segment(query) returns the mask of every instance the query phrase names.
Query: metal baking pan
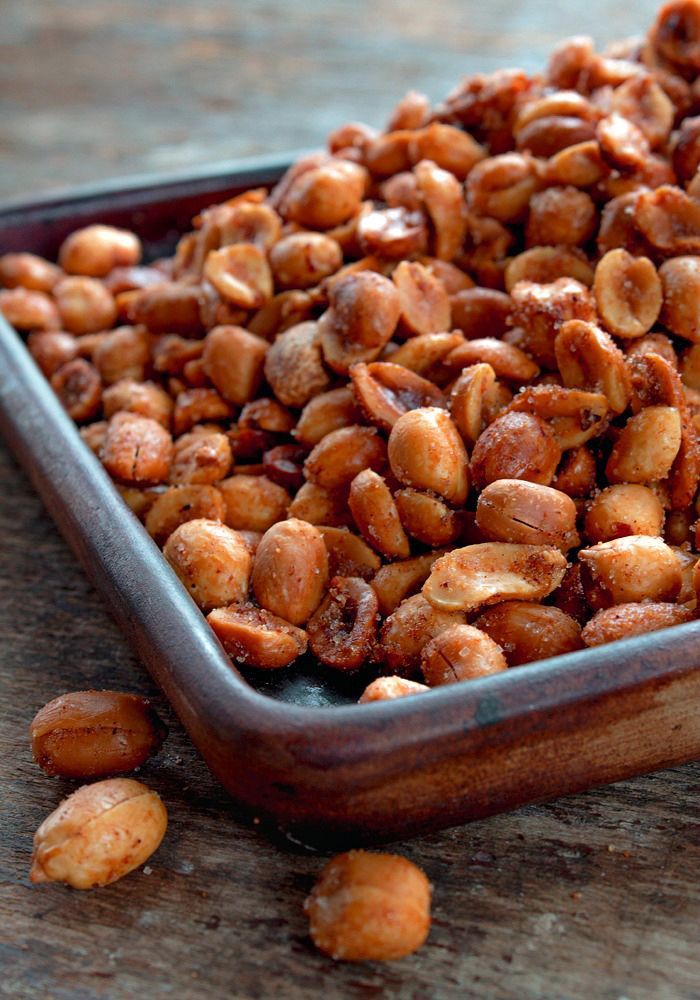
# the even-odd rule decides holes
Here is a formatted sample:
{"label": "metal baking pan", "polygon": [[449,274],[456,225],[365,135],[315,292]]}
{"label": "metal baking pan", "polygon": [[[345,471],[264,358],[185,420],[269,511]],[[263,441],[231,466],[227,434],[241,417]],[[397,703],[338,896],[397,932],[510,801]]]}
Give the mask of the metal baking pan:
{"label": "metal baking pan", "polygon": [[[353,684],[309,663],[271,674],[237,673],[201,614],[62,409],[16,333],[0,317],[0,428],[56,523],[135,650],[163,690],[214,774],[249,815],[307,844],[373,843],[454,824],[700,757],[700,621],[395,701],[358,706]],[[250,187],[273,184],[289,161],[288,157],[228,164],[177,178],[137,179],[127,183],[104,185],[37,202],[0,208],[0,251],[30,250],[51,258],[69,231],[97,220],[136,229],[152,257],[169,251],[196,211]]]}

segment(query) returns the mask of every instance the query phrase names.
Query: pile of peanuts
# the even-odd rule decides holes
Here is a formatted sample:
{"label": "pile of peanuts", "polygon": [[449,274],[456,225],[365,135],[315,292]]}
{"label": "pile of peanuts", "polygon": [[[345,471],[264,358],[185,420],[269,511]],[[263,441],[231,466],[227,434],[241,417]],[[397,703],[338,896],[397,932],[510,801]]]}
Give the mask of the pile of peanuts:
{"label": "pile of peanuts", "polygon": [[171,258],[141,264],[141,243],[135,233],[92,224],[65,239],[56,265],[27,253],[0,257],[0,310],[28,336],[28,347],[83,436],[156,542],[234,661],[262,669],[284,668],[308,650],[323,669],[350,671],[374,663],[377,675],[360,700],[397,697],[694,619],[700,576],[696,535],[700,406],[700,1],[673,0],[661,9],[647,36],[617,43],[601,54],[582,36],[558,44],[542,76],[511,70],[469,76],[437,107],[416,91],[401,99],[384,131],[350,123],[330,134],[327,150],[296,161],[272,190],[254,189],[201,212]]}

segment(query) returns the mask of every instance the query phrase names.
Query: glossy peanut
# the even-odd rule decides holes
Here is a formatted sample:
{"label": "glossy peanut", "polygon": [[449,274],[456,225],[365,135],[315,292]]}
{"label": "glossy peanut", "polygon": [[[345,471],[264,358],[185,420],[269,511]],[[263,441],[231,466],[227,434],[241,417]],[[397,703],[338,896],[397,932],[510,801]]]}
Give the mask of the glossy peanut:
{"label": "glossy peanut", "polygon": [[92,419],[99,413],[101,402],[101,381],[99,373],[92,364],[81,358],[76,358],[60,366],[52,375],[50,381],[53,389],[67,413],[77,422],[81,422]]}
{"label": "glossy peanut", "polygon": [[696,256],[678,256],[664,262],[658,270],[663,290],[663,307],[661,311],[661,322],[672,332],[694,343],[700,341],[700,263]]}
{"label": "glossy peanut", "polygon": [[49,295],[41,291],[37,291],[18,286],[10,289],[0,289],[0,312],[8,322],[18,330],[58,330],[62,324],[62,318],[56,305]]}
{"label": "glossy peanut", "polygon": [[392,275],[392,279],[398,290],[402,324],[405,332],[411,335],[419,335],[445,331],[451,326],[451,309],[449,296],[441,280],[422,264],[417,262],[404,260],[399,263]]}
{"label": "glossy peanut", "polygon": [[370,581],[381,566],[381,560],[375,551],[360,537],[345,527],[339,527],[327,525],[319,525],[319,530],[323,538],[328,556],[329,576],[360,577]]}
{"label": "glossy peanut", "polygon": [[639,337],[649,331],[659,316],[662,304],[662,289],[661,280],[652,262],[647,257],[634,257],[623,248],[608,251],[596,267],[593,289],[599,314],[607,330],[619,337],[626,338]]}
{"label": "glossy peanut", "polygon": [[327,594],[307,624],[310,649],[320,662],[335,669],[346,671],[357,670],[369,657],[376,642],[378,601],[375,591],[367,582],[358,577],[345,577],[335,576],[330,582]]}
{"label": "glossy peanut", "polygon": [[237,532],[218,522],[205,519],[195,519],[182,524],[169,537],[162,552],[190,595],[203,610],[245,601],[248,591],[252,560],[247,545]]}
{"label": "glossy peanut", "polygon": [[207,333],[202,358],[204,371],[221,395],[227,400],[237,405],[242,405],[254,397],[262,379],[268,345],[265,341],[244,329],[236,326],[219,326]]}
{"label": "glossy peanut", "polygon": [[498,417],[485,429],[476,442],[471,457],[470,470],[476,486],[480,489],[499,479],[521,479],[544,485],[551,483],[561,456],[561,451],[553,431],[542,419],[529,413],[511,412]]}
{"label": "glossy peanut", "polygon": [[218,432],[186,433],[174,443],[173,455],[168,478],[172,485],[190,484],[216,484],[228,475],[232,462],[231,446],[226,435]]}
{"label": "glossy peanut", "polygon": [[466,451],[461,438],[452,420],[444,410],[434,407],[424,407],[404,413],[394,424],[389,438],[388,455],[391,471],[404,486],[433,491],[454,505],[462,505],[466,498],[469,483]]}
{"label": "glossy peanut", "polygon": [[236,474],[228,478],[223,479],[217,484],[225,505],[224,521],[228,526],[237,530],[265,531],[286,516],[291,500],[287,490],[263,476]]}
{"label": "glossy peanut", "polygon": [[509,601],[489,608],[475,620],[475,626],[487,634],[502,650],[509,668],[574,651],[582,647],[581,628],[574,619],[559,608],[528,601]]}
{"label": "glossy peanut", "polygon": [[395,501],[383,478],[370,469],[365,469],[352,480],[349,493],[348,504],[356,525],[360,533],[368,543],[387,559],[406,558],[410,554],[409,543],[401,523]]}
{"label": "glossy peanut", "polygon": [[631,391],[630,379],[623,354],[608,334],[593,323],[576,320],[571,320],[564,323],[554,342],[555,359],[564,385],[570,388],[579,388],[601,393],[605,396],[612,411],[619,414],[625,410],[629,402]]}
{"label": "glossy peanut", "polygon": [[18,288],[50,293],[57,282],[63,275],[62,269],[36,254],[24,252],[13,252],[0,255],[0,284],[7,289]]}
{"label": "glossy peanut", "polygon": [[35,833],[30,878],[33,883],[61,882],[78,889],[87,889],[112,883],[144,863],[160,845],[167,827],[167,812],[159,796],[143,784],[128,778],[113,778],[81,787],[66,798],[44,821]]}
{"label": "glossy peanut", "polygon": [[471,611],[481,606],[507,600],[537,600],[548,596],[562,581],[567,561],[559,550],[549,546],[498,542],[488,542],[470,545],[453,551],[443,556],[433,565],[430,575],[423,586],[422,593],[432,606],[442,611]]}
{"label": "glossy peanut", "polygon": [[217,608],[207,615],[207,621],[227,652],[236,662],[262,669],[277,669],[287,666],[307,650],[307,637],[305,632],[267,610],[248,604],[233,604],[228,607]]}
{"label": "glossy peanut", "polygon": [[289,406],[302,407],[313,397],[327,388],[330,380],[323,363],[320,336],[317,323],[309,321],[294,326],[281,333],[269,348],[265,359],[264,374],[280,401]]}
{"label": "glossy peanut", "polygon": [[133,413],[118,412],[109,420],[101,457],[104,466],[115,479],[125,484],[146,485],[164,482],[168,476],[173,455],[173,444],[170,434],[156,421]]}
{"label": "glossy peanut", "polygon": [[162,546],[177,528],[188,521],[202,518],[214,521],[225,521],[226,506],[220,491],[214,485],[196,484],[190,485],[174,486],[154,498],[145,513],[145,528],[157,543]]}
{"label": "glossy peanut", "polygon": [[662,479],[668,474],[681,446],[681,416],[676,408],[668,406],[648,406],[635,415],[629,418],[616,442],[606,465],[606,475],[612,483],[649,483]]}
{"label": "glossy peanut", "polygon": [[372,585],[378,597],[380,613],[385,616],[391,614],[405,598],[416,593],[428,577],[433,564],[445,552],[439,550],[377,567],[371,579]]}
{"label": "glossy peanut", "polygon": [[476,522],[485,537],[498,541],[555,546],[565,552],[579,543],[576,527],[576,506],[570,497],[556,489],[522,480],[502,479],[489,484],[479,496],[476,511]]}
{"label": "glossy peanut", "polygon": [[621,484],[608,487],[599,493],[591,502],[586,512],[584,526],[585,536],[590,543],[596,543],[630,535],[660,536],[663,532],[664,518],[664,510],[656,494],[648,487],[637,484]]}
{"label": "glossy peanut", "polygon": [[113,326],[117,318],[117,310],[114,298],[104,285],[97,278],[70,276],[60,280],[53,289],[54,296],[63,328],[78,335],[109,329]]}
{"label": "glossy peanut", "polygon": [[413,952],[423,944],[429,932],[431,887],[424,873],[412,863],[396,855],[352,851],[333,858],[325,867],[305,904],[305,911],[309,919],[311,938],[318,949],[339,961],[383,961],[401,958]]}
{"label": "glossy peanut", "polygon": [[409,535],[421,542],[434,548],[446,546],[457,540],[462,528],[462,522],[458,512],[454,511],[441,499],[433,494],[410,488],[397,491],[394,498],[402,526]]}
{"label": "glossy peanut", "polygon": [[290,519],[276,523],[267,530],[256,551],[251,582],[253,591],[260,606],[294,625],[301,625],[309,619],[321,601],[328,578],[328,557],[323,537],[316,527],[298,519]]}
{"label": "glossy peanut", "polygon": [[397,676],[384,676],[375,679],[367,686],[358,700],[359,705],[399,698],[428,691],[429,687],[421,683]]}
{"label": "glossy peanut", "polygon": [[579,552],[583,585],[588,603],[595,610],[621,604],[646,600],[657,601],[673,601],[679,593],[681,585],[681,568],[673,550],[659,538],[642,535],[631,535],[594,545]]}
{"label": "glossy peanut", "polygon": [[306,460],[304,467],[305,473],[309,480],[324,488],[332,490],[347,487],[357,474],[367,468],[380,473],[386,464],[386,446],[374,427],[349,426],[333,431],[325,436],[313,449]]}
{"label": "glossy peanut", "polygon": [[97,778],[132,771],[139,767],[160,748],[167,731],[148,700],[139,696],[120,692],[86,690],[59,696],[41,708],[32,721],[29,728],[33,758],[46,774],[68,778]]}
{"label": "glossy peanut", "polygon": [[694,616],[691,610],[679,604],[644,601],[640,603],[627,603],[600,610],[593,616],[583,629],[581,635],[586,646],[596,646],[670,627],[692,620]]}
{"label": "glossy peanut", "polygon": [[344,386],[315,396],[304,406],[294,429],[294,437],[302,444],[311,448],[330,432],[358,422],[359,415],[352,390]]}
{"label": "glossy peanut", "polygon": [[444,609],[435,607],[420,593],[405,599],[385,620],[380,632],[379,640],[374,656],[387,672],[409,677],[415,675],[419,667],[422,650],[429,641],[452,626],[465,624],[465,615],[458,609]]}
{"label": "glossy peanut", "polygon": [[507,663],[499,646],[485,633],[470,625],[455,625],[432,639],[423,649],[421,659],[421,667],[424,678],[429,687],[434,687],[478,678],[501,672],[507,668]]}

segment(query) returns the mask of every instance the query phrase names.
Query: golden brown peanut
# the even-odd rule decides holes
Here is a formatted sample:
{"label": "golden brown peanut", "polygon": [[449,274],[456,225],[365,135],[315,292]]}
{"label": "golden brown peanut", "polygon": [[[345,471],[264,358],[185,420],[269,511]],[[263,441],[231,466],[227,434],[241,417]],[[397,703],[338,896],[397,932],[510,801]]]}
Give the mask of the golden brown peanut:
{"label": "golden brown peanut", "polygon": [[39,256],[31,253],[20,252],[16,253],[7,253],[0,256],[0,284],[9,290],[18,287],[41,292],[50,293],[57,282],[63,275],[60,268]]}
{"label": "golden brown peanut", "polygon": [[465,368],[452,386],[449,404],[450,414],[466,445],[473,446],[489,421],[486,418],[489,404],[497,387],[494,369],[487,363],[479,363]]}
{"label": "golden brown peanut", "polygon": [[177,528],[188,521],[202,518],[214,521],[224,521],[226,508],[221,492],[213,485],[185,485],[171,487],[156,497],[147,511],[144,522],[146,529],[158,545],[162,546]]}
{"label": "golden brown peanut", "polygon": [[542,366],[550,370],[557,369],[557,360],[554,348],[556,338],[565,322],[575,319],[590,321],[596,319],[595,300],[589,289],[575,279],[564,277],[553,282],[544,284],[538,282],[520,281],[514,286],[511,293],[512,307],[510,322],[513,329],[507,334],[508,338]]}
{"label": "golden brown peanut", "polygon": [[238,662],[261,669],[277,669],[287,666],[307,650],[307,636],[303,630],[264,609],[260,609],[248,604],[233,604],[228,607],[217,608],[207,615],[207,621],[230,656]]}
{"label": "golden brown peanut", "polygon": [[659,316],[662,304],[662,292],[661,281],[652,262],[647,257],[634,257],[625,250],[621,248],[607,252],[597,265],[593,287],[599,314],[605,326],[611,333],[624,338],[637,338],[649,331]]}
{"label": "golden brown peanut", "polygon": [[330,229],[343,223],[357,213],[364,193],[367,177],[365,168],[346,160],[332,159],[325,163],[307,170],[293,180],[281,208],[281,215],[310,229]]}
{"label": "golden brown peanut", "polygon": [[671,256],[700,253],[700,204],[678,187],[670,184],[663,184],[652,190],[642,191],[637,200],[634,220],[642,234],[656,251]]}
{"label": "golden brown peanut", "polygon": [[368,658],[376,642],[378,600],[373,588],[361,578],[336,576],[330,582],[328,592],[307,624],[310,649],[321,663],[339,670],[350,671],[360,668]]}
{"label": "golden brown peanut", "polygon": [[528,246],[559,245],[581,246],[587,242],[595,232],[597,219],[595,206],[590,195],[573,187],[551,187],[534,194],[531,200],[526,230],[526,242]]}
{"label": "golden brown peanut", "polygon": [[58,330],[61,326],[61,317],[54,301],[44,292],[32,290],[20,287],[9,289],[0,289],[0,312],[8,322],[18,330],[41,330],[45,331]]}
{"label": "golden brown peanut", "polygon": [[434,548],[438,548],[451,544],[459,537],[463,525],[458,513],[448,507],[444,501],[432,494],[409,488],[397,491],[395,495],[395,501],[401,523],[406,532],[414,538]]}
{"label": "golden brown peanut", "polygon": [[487,152],[469,133],[449,125],[438,122],[433,122],[425,127],[407,126],[415,129],[408,145],[409,156],[414,163],[424,159],[430,160],[459,179],[464,180],[476,163],[485,158]]}
{"label": "golden brown peanut", "polygon": [[502,601],[523,599],[538,600],[547,596],[561,583],[566,567],[566,559],[558,549],[542,545],[515,544],[500,542],[487,542],[456,549],[442,557],[435,563],[427,580],[422,589],[423,596],[437,609],[447,611],[471,611],[481,606]]}
{"label": "golden brown peanut", "polygon": [[378,595],[380,613],[385,616],[391,614],[406,597],[411,596],[420,588],[427,578],[434,562],[443,554],[445,550],[437,550],[409,559],[381,566],[377,565],[377,569],[371,581],[373,588]]}
{"label": "golden brown peanut", "polygon": [[666,543],[675,547],[690,544],[694,537],[694,527],[697,516],[695,509],[691,507],[685,510],[672,510],[668,512],[663,529],[663,536]]}
{"label": "golden brown peanut", "polygon": [[462,333],[456,332],[429,334],[409,339],[390,355],[391,363],[402,366],[418,374],[426,376],[456,347],[464,340]]}
{"label": "golden brown peanut", "polygon": [[650,149],[649,144],[643,132],[631,121],[614,111],[598,123],[595,134],[603,156],[613,167],[622,170],[633,170],[643,168],[650,155]]}
{"label": "golden brown peanut", "polygon": [[693,620],[695,614],[686,607],[677,604],[646,601],[642,603],[627,603],[599,610],[582,630],[581,636],[586,646],[596,646],[669,627]]}
{"label": "golden brown peanut", "polygon": [[587,601],[594,610],[625,603],[647,600],[664,602],[674,600],[678,595],[681,584],[681,568],[674,551],[659,538],[641,535],[631,535],[594,545],[579,552],[582,580]]}
{"label": "golden brown peanut", "polygon": [[415,164],[414,172],[422,199],[435,231],[433,254],[439,260],[452,261],[462,249],[467,229],[466,215],[460,183],[452,173],[442,169],[435,163],[427,158]]}
{"label": "golden brown peanut", "polygon": [[301,444],[311,448],[330,432],[358,422],[359,415],[351,387],[344,386],[315,396],[304,406],[294,430],[294,436]]}
{"label": "golden brown peanut", "polygon": [[94,454],[99,458],[101,454],[102,449],[106,435],[107,427],[107,421],[97,421],[80,428],[79,432],[82,439]]}
{"label": "golden brown peanut", "polygon": [[549,385],[543,384],[525,388],[512,399],[505,412],[528,412],[545,421],[552,431],[559,448],[563,451],[581,446],[592,438],[601,434],[607,424],[606,419],[608,412],[607,398],[603,394],[565,388],[558,385]]}
{"label": "golden brown peanut", "polygon": [[238,426],[242,428],[252,428],[275,433],[287,433],[293,430],[296,419],[292,412],[274,399],[261,397],[243,405],[238,421]]}
{"label": "golden brown peanut", "polygon": [[326,865],[304,906],[310,925],[311,938],[318,949],[336,960],[353,961],[384,961],[402,958],[418,949],[424,942],[429,932],[431,887],[423,872],[409,861],[396,855],[372,853],[355,850],[335,857]]}
{"label": "golden brown peanut", "polygon": [[662,479],[669,473],[681,445],[681,417],[678,410],[669,406],[647,406],[628,420],[614,446],[605,470],[609,481],[613,483],[649,483]]}
{"label": "golden brown peanut", "polygon": [[226,302],[243,309],[259,309],[273,296],[273,277],[264,251],[253,243],[236,243],[208,253],[204,265],[204,275],[211,283],[219,294]]}
{"label": "golden brown peanut", "polygon": [[173,334],[187,337],[200,336],[203,329],[200,311],[203,296],[201,287],[177,282],[172,282],[130,293],[130,298],[126,310],[128,321],[135,324],[143,324],[152,332],[158,334]]}
{"label": "golden brown peanut", "polygon": [[354,425],[333,431],[325,436],[313,449],[306,460],[304,467],[305,474],[309,480],[326,489],[333,490],[347,487],[358,473],[367,468],[380,473],[386,465],[386,448],[376,429]]}
{"label": "golden brown peanut", "polygon": [[343,253],[337,241],[324,234],[309,232],[301,232],[288,235],[277,242],[270,250],[270,263],[276,284],[280,288],[307,288],[316,285],[323,279],[336,272],[343,264]]}
{"label": "golden brown peanut", "polygon": [[428,250],[428,228],[425,216],[419,207],[414,211],[402,206],[390,207],[386,209],[376,209],[366,206],[359,214],[356,226],[356,235],[359,246],[363,253],[376,256],[383,260],[398,260]]}
{"label": "golden brown peanut", "polygon": [[170,435],[157,421],[127,412],[118,412],[109,421],[101,458],[103,464],[112,477],[125,484],[145,485],[161,483],[167,479],[173,454],[173,443]]}
{"label": "golden brown peanut", "polygon": [[233,326],[218,326],[208,333],[204,342],[203,362],[204,370],[220,394],[227,400],[240,406],[254,398],[262,379],[268,346],[267,342],[241,327]]}
{"label": "golden brown peanut", "polygon": [[556,116],[572,117],[579,118],[584,121],[594,120],[598,117],[596,110],[586,98],[574,90],[560,89],[541,96],[534,95],[532,99],[526,101],[518,110],[513,126],[513,133],[516,138],[525,126],[539,118]]}
{"label": "golden brown peanut", "polygon": [[166,558],[192,598],[205,611],[230,604],[244,602],[247,596],[252,560],[247,545],[237,532],[218,522],[205,519],[195,519],[180,525],[169,537],[163,550]]}
{"label": "golden brown peanut", "polygon": [[596,486],[596,461],[594,455],[586,445],[567,451],[558,469],[551,486],[575,499],[587,497],[592,493]]}
{"label": "golden brown peanut", "polygon": [[302,407],[314,396],[326,389],[330,380],[323,365],[320,336],[317,322],[309,321],[294,326],[281,333],[269,348],[265,361],[265,376],[279,400],[287,406]]}
{"label": "golden brown peanut", "polygon": [[415,90],[409,90],[398,102],[393,109],[386,127],[385,132],[389,133],[399,130],[408,130],[419,129],[427,119],[430,111],[430,102],[427,96]]}
{"label": "golden brown peanut", "polygon": [[147,367],[150,362],[150,339],[146,330],[142,327],[123,326],[102,335],[93,352],[93,360],[104,382],[109,385],[124,379],[132,379],[140,382],[144,380]]}
{"label": "golden brown peanut", "polygon": [[429,686],[397,676],[384,676],[376,679],[367,686],[358,700],[358,704],[364,704],[389,700],[429,691]]}
{"label": "golden brown peanut", "polygon": [[153,367],[156,372],[178,375],[182,373],[185,365],[190,361],[201,357],[204,345],[203,341],[186,339],[177,335],[168,334],[153,336],[151,344]]}
{"label": "golden brown peanut", "polygon": [[506,290],[510,293],[518,282],[525,281],[544,283],[552,283],[561,278],[567,277],[575,279],[588,288],[593,285],[594,272],[584,254],[576,248],[540,246],[528,249],[509,260],[505,268],[504,277]]}
{"label": "golden brown peanut", "polygon": [[594,324],[578,320],[571,320],[564,323],[556,338],[554,345],[556,360],[564,385],[570,388],[579,388],[601,393],[605,396],[612,411],[617,414],[625,410],[629,402],[631,391],[629,375],[623,354],[609,335]]}
{"label": "golden brown peanut", "polygon": [[298,518],[315,525],[323,525],[332,527],[349,526],[353,524],[353,519],[348,507],[343,491],[332,492],[311,482],[305,482],[297,492],[290,504],[287,511],[288,516]]}
{"label": "golden brown peanut", "polygon": [[319,527],[328,554],[329,576],[358,577],[370,581],[381,567],[381,560],[374,550],[367,545],[360,537],[344,527],[338,527],[323,525]]}
{"label": "golden brown peanut", "polygon": [[142,250],[140,241],[134,232],[105,225],[94,224],[75,231],[65,239],[59,250],[59,264],[67,274],[82,275],[99,278],[108,275],[114,268],[133,266],[140,262]]}
{"label": "golden brown peanut", "polygon": [[515,222],[522,221],[531,198],[537,187],[536,173],[532,159],[519,153],[508,153],[498,156],[493,156],[484,160],[472,169],[466,181],[466,194],[469,207],[479,215],[488,216],[503,222]]}
{"label": "golden brown peanut", "polygon": [[403,331],[411,336],[445,331],[451,326],[451,309],[449,296],[442,283],[428,268],[418,262],[402,260],[392,274],[392,279],[398,290]]}
{"label": "golden brown peanut", "polygon": [[79,335],[108,329],[114,325],[117,317],[117,310],[114,298],[102,283],[96,279],[87,277],[71,277],[62,278],[54,287],[54,295],[63,327],[68,331]]}
{"label": "golden brown peanut", "polygon": [[401,171],[383,181],[380,188],[383,199],[390,208],[404,208],[412,212],[422,210],[422,202],[415,176],[411,171]]}
{"label": "golden brown peanut", "polygon": [[499,479],[521,479],[547,485],[551,482],[562,454],[551,428],[538,417],[528,413],[516,413],[510,412],[496,418],[484,431],[477,440],[472,453],[470,469],[475,485],[480,489]]}
{"label": "golden brown peanut", "polygon": [[389,362],[374,362],[369,365],[361,364],[353,365],[349,372],[355,399],[366,420],[385,430],[390,432],[398,418],[410,410],[428,406],[445,406],[445,397],[437,386],[406,368]]}
{"label": "golden brown peanut", "polygon": [[570,497],[556,489],[522,480],[501,479],[488,485],[480,495],[476,510],[476,522],[484,536],[495,541],[512,542],[555,546],[565,552],[578,545],[580,540],[576,531],[576,506]]}
{"label": "golden brown peanut", "polygon": [[399,293],[395,285],[387,278],[370,270],[362,270],[335,277],[329,291],[329,308],[319,321],[320,337],[325,361],[333,370],[342,375],[346,374],[353,363],[374,361],[394,333],[401,313],[401,303]]}
{"label": "golden brown peanut", "polygon": [[228,526],[237,530],[259,531],[264,532],[274,524],[286,517],[290,502],[290,496],[286,489],[262,475],[258,476],[236,474],[219,482],[218,487],[225,503],[225,514],[223,519]]}
{"label": "golden brown peanut", "polygon": [[99,411],[101,399],[101,382],[99,374],[92,364],[81,358],[76,358],[64,364],[53,373],[50,380],[51,386],[69,415],[77,422],[89,420],[95,417]]}
{"label": "golden brown peanut", "polygon": [[592,139],[596,133],[594,123],[576,116],[564,115],[547,115],[535,119],[519,131],[517,138],[518,149],[528,152],[535,156],[543,158],[549,157],[569,146]]}
{"label": "golden brown peanut", "polygon": [[144,863],[160,845],[167,827],[167,813],[159,796],[140,782],[125,778],[113,778],[81,787],[66,798],[44,821],[35,833],[30,879],[34,883],[61,882],[78,889],[87,889],[112,883]]}
{"label": "golden brown peanut", "polygon": [[545,179],[548,183],[567,185],[584,188],[591,186],[602,179],[608,169],[603,161],[598,143],[594,140],[589,140],[564,148],[549,158],[546,167]]}
{"label": "golden brown peanut", "polygon": [[639,357],[652,353],[657,354],[665,360],[673,368],[677,370],[679,366],[676,351],[669,337],[660,333],[649,333],[637,339],[633,340],[626,346],[625,355],[629,358]]}
{"label": "golden brown peanut", "polygon": [[33,759],[48,775],[82,779],[103,777],[135,770],[158,751],[168,732],[148,700],[136,695],[112,691],[87,690],[74,692],[57,697],[41,708],[32,721],[29,728]]}
{"label": "golden brown peanut", "polygon": [[275,524],[266,531],[256,551],[251,582],[256,599],[261,606],[294,625],[301,625],[310,618],[322,599],[328,578],[328,557],[323,537],[316,527],[300,520],[292,518]]}
{"label": "golden brown peanut", "polygon": [[183,435],[175,441],[173,455],[168,478],[171,485],[194,484],[216,484],[229,473],[232,462],[231,446],[225,434],[207,431],[198,433],[193,432]]}
{"label": "golden brown peanut", "polygon": [[664,510],[659,500],[652,490],[644,486],[635,484],[621,484],[607,487],[593,499],[586,513],[584,528],[586,538],[592,544],[630,535],[660,536],[663,532],[664,518]]}
{"label": "golden brown peanut", "polygon": [[415,674],[419,668],[421,653],[425,645],[432,639],[452,626],[465,624],[465,615],[458,610],[446,610],[433,607],[421,593],[405,599],[386,619],[381,629],[379,642],[375,652],[376,659],[382,664],[387,672],[409,677]]}
{"label": "golden brown peanut", "polygon": [[458,507],[465,502],[469,486],[467,458],[463,442],[452,420],[444,410],[434,407],[422,407],[403,414],[393,426],[388,442],[388,456],[392,473],[405,486],[432,491]]}
{"label": "golden brown peanut", "polygon": [[78,352],[78,340],[70,334],[59,331],[34,331],[27,337],[27,346],[34,360],[44,375],[48,378],[59,368],[64,364],[74,359]]}
{"label": "golden brown peanut", "polygon": [[613,90],[612,103],[614,110],[632,122],[642,131],[652,148],[660,147],[667,140],[673,125],[675,110],[672,101],[651,73],[638,73]]}
{"label": "golden brown peanut", "polygon": [[424,678],[429,687],[434,687],[457,682],[470,680],[500,672],[507,669],[507,663],[499,646],[485,633],[469,625],[455,625],[432,639],[423,649],[421,659],[421,667]]}
{"label": "golden brown peanut", "polygon": [[530,381],[539,374],[539,367],[519,348],[504,341],[493,338],[476,338],[465,342],[454,349],[445,360],[445,364],[452,368],[462,369],[467,366],[482,363],[490,364],[497,377],[518,383]]}
{"label": "golden brown peanut", "polygon": [[700,343],[700,262],[696,256],[681,256],[665,261],[658,270],[663,289],[663,307],[661,313],[661,322],[672,332],[694,343]]}
{"label": "golden brown peanut", "polygon": [[499,290],[477,286],[461,290],[451,296],[452,319],[453,325],[463,332],[467,339],[483,338],[500,338],[506,331],[513,304],[510,296]]}
{"label": "golden brown peanut", "polygon": [[232,405],[213,389],[204,388],[184,389],[176,396],[172,422],[174,433],[179,435],[189,430],[197,424],[204,422],[230,420],[234,413]]}
{"label": "golden brown peanut", "polygon": [[401,523],[395,502],[383,478],[370,469],[365,469],[355,476],[350,485],[348,504],[358,530],[365,540],[387,559],[406,558],[410,555],[409,543]]}
{"label": "golden brown peanut", "polygon": [[163,388],[152,382],[140,382],[133,378],[124,378],[107,387],[102,396],[104,415],[108,419],[118,411],[129,411],[155,420],[167,429],[170,427],[173,405],[172,399]]}
{"label": "golden brown peanut", "polygon": [[581,628],[575,620],[558,608],[527,601],[509,601],[490,608],[476,619],[475,626],[490,636],[501,648],[510,667],[564,654],[582,648]]}
{"label": "golden brown peanut", "polygon": [[693,344],[684,351],[681,358],[680,367],[681,377],[684,385],[693,390],[700,391],[700,345]]}

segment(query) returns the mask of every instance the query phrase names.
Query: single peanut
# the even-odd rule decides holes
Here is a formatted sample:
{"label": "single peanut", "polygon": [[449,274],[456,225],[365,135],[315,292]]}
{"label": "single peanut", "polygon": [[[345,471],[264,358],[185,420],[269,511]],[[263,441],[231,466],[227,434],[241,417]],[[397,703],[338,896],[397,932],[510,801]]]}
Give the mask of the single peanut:
{"label": "single peanut", "polygon": [[431,687],[474,679],[503,671],[508,667],[500,647],[487,634],[469,625],[455,625],[432,639],[423,649],[421,659],[421,667],[425,681]]}
{"label": "single peanut", "polygon": [[328,578],[328,558],[322,535],[315,526],[293,518],[275,524],[267,530],[257,548],[251,582],[256,599],[261,606],[294,625],[300,625],[308,620],[321,602]]}
{"label": "single peanut", "polygon": [[252,561],[247,545],[237,532],[218,522],[205,519],[193,519],[179,526],[169,537],[163,550],[164,555],[196,603],[204,610],[244,601],[247,595]]}
{"label": "single peanut", "polygon": [[277,669],[287,666],[306,651],[307,639],[305,631],[266,610],[243,604],[233,604],[228,607],[217,608],[208,614],[207,620],[228,654],[238,662],[261,669]]}

